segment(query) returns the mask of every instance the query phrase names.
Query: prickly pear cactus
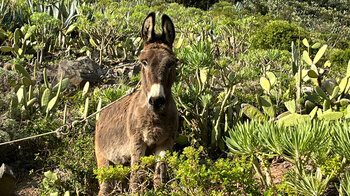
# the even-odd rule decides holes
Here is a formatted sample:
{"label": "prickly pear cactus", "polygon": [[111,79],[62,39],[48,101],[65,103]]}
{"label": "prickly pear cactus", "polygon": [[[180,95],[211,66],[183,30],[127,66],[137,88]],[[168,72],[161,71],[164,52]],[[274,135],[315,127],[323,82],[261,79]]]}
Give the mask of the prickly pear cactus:
{"label": "prickly pear cactus", "polygon": [[263,113],[255,107],[249,104],[243,104],[241,105],[242,111],[247,117],[248,117],[253,120],[260,121],[266,120],[265,119],[265,117]]}

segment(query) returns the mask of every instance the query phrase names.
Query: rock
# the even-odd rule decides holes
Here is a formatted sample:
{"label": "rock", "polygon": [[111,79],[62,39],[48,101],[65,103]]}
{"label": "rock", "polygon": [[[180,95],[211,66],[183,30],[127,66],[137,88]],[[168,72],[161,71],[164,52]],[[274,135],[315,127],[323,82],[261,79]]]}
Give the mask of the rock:
{"label": "rock", "polygon": [[15,189],[16,179],[12,171],[8,166],[3,163],[1,167],[0,168],[0,195],[5,196],[10,196],[15,195]]}
{"label": "rock", "polygon": [[119,83],[119,79],[122,78],[126,79],[130,79],[140,73],[141,69],[141,65],[137,61],[134,61],[130,62],[122,62],[117,65],[113,67],[110,67],[107,71],[106,69],[106,74],[104,75],[103,76],[104,81],[108,81],[105,83],[110,84],[115,84]]}
{"label": "rock", "polygon": [[[0,130],[0,143],[9,141],[10,139],[10,135],[6,132],[2,130]],[[2,121],[0,118],[0,123]]]}
{"label": "rock", "polygon": [[63,78],[69,78],[70,80],[70,85],[73,86],[77,87],[81,87],[88,81],[91,83],[96,83],[101,81],[101,75],[103,74],[103,70],[92,60],[89,57],[86,56],[82,57],[77,58],[79,59],[73,60],[65,60],[61,61],[59,65],[57,74],[57,78],[60,78],[61,74],[63,74]]}
{"label": "rock", "polygon": [[134,76],[135,76],[140,73],[141,69],[141,64],[136,62],[137,63],[134,63],[131,70],[128,74],[129,78],[133,77]]}
{"label": "rock", "polygon": [[304,93],[311,93],[315,90],[311,87],[302,87],[302,88],[301,92]]}
{"label": "rock", "polygon": [[325,91],[330,95],[332,95],[333,90],[337,85],[337,81],[336,83],[335,79],[328,79],[324,81],[321,86],[322,90]]}
{"label": "rock", "polygon": [[134,62],[130,62],[124,63],[126,62],[120,63],[114,68],[115,72],[120,74],[121,75],[128,77],[129,79],[138,74],[141,70],[141,64],[136,61]]}

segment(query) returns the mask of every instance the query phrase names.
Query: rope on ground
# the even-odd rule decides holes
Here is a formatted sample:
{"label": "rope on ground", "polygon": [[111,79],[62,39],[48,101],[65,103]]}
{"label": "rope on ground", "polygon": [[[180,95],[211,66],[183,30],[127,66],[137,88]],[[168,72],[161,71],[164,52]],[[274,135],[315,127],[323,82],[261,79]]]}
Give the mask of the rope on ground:
{"label": "rope on ground", "polygon": [[[59,135],[67,135],[72,128],[76,127],[80,123],[88,121],[88,120],[96,115],[102,111],[106,109],[118,101],[131,94],[136,91],[140,83],[139,81],[138,84],[130,90],[125,95],[114,101],[105,106],[99,110],[91,114],[85,118],[80,120],[76,120],[71,123],[67,123],[63,125],[56,129],[56,130],[40,134],[14,140],[1,143],[0,142],[0,146],[4,145],[11,144],[18,142],[36,138],[41,137],[47,135],[53,134],[55,133]],[[70,130],[68,131],[63,131],[67,129]]]}

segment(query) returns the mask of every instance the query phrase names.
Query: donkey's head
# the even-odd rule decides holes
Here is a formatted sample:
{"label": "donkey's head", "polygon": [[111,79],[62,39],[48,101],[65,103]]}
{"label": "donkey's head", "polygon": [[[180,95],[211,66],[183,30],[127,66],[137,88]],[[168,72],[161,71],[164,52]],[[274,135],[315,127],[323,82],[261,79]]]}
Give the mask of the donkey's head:
{"label": "donkey's head", "polygon": [[148,105],[153,112],[161,112],[172,98],[171,91],[171,87],[175,80],[176,76],[176,68],[177,60],[172,50],[172,45],[175,38],[175,31],[174,26],[170,18],[166,15],[162,15],[162,34],[157,34],[154,32],[155,20],[155,13],[151,12],[146,18],[143,23],[141,34],[143,39],[144,47],[140,55],[139,60],[142,65],[141,71],[142,91],[146,94]]}

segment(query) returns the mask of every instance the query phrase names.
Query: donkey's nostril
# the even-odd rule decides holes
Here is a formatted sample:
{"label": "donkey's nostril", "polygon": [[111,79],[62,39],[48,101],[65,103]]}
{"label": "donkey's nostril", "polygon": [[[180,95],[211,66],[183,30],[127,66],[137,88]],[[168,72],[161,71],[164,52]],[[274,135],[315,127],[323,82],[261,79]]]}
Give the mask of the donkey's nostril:
{"label": "donkey's nostril", "polygon": [[159,107],[165,104],[165,98],[163,97],[150,97],[149,100],[149,104],[155,107]]}

